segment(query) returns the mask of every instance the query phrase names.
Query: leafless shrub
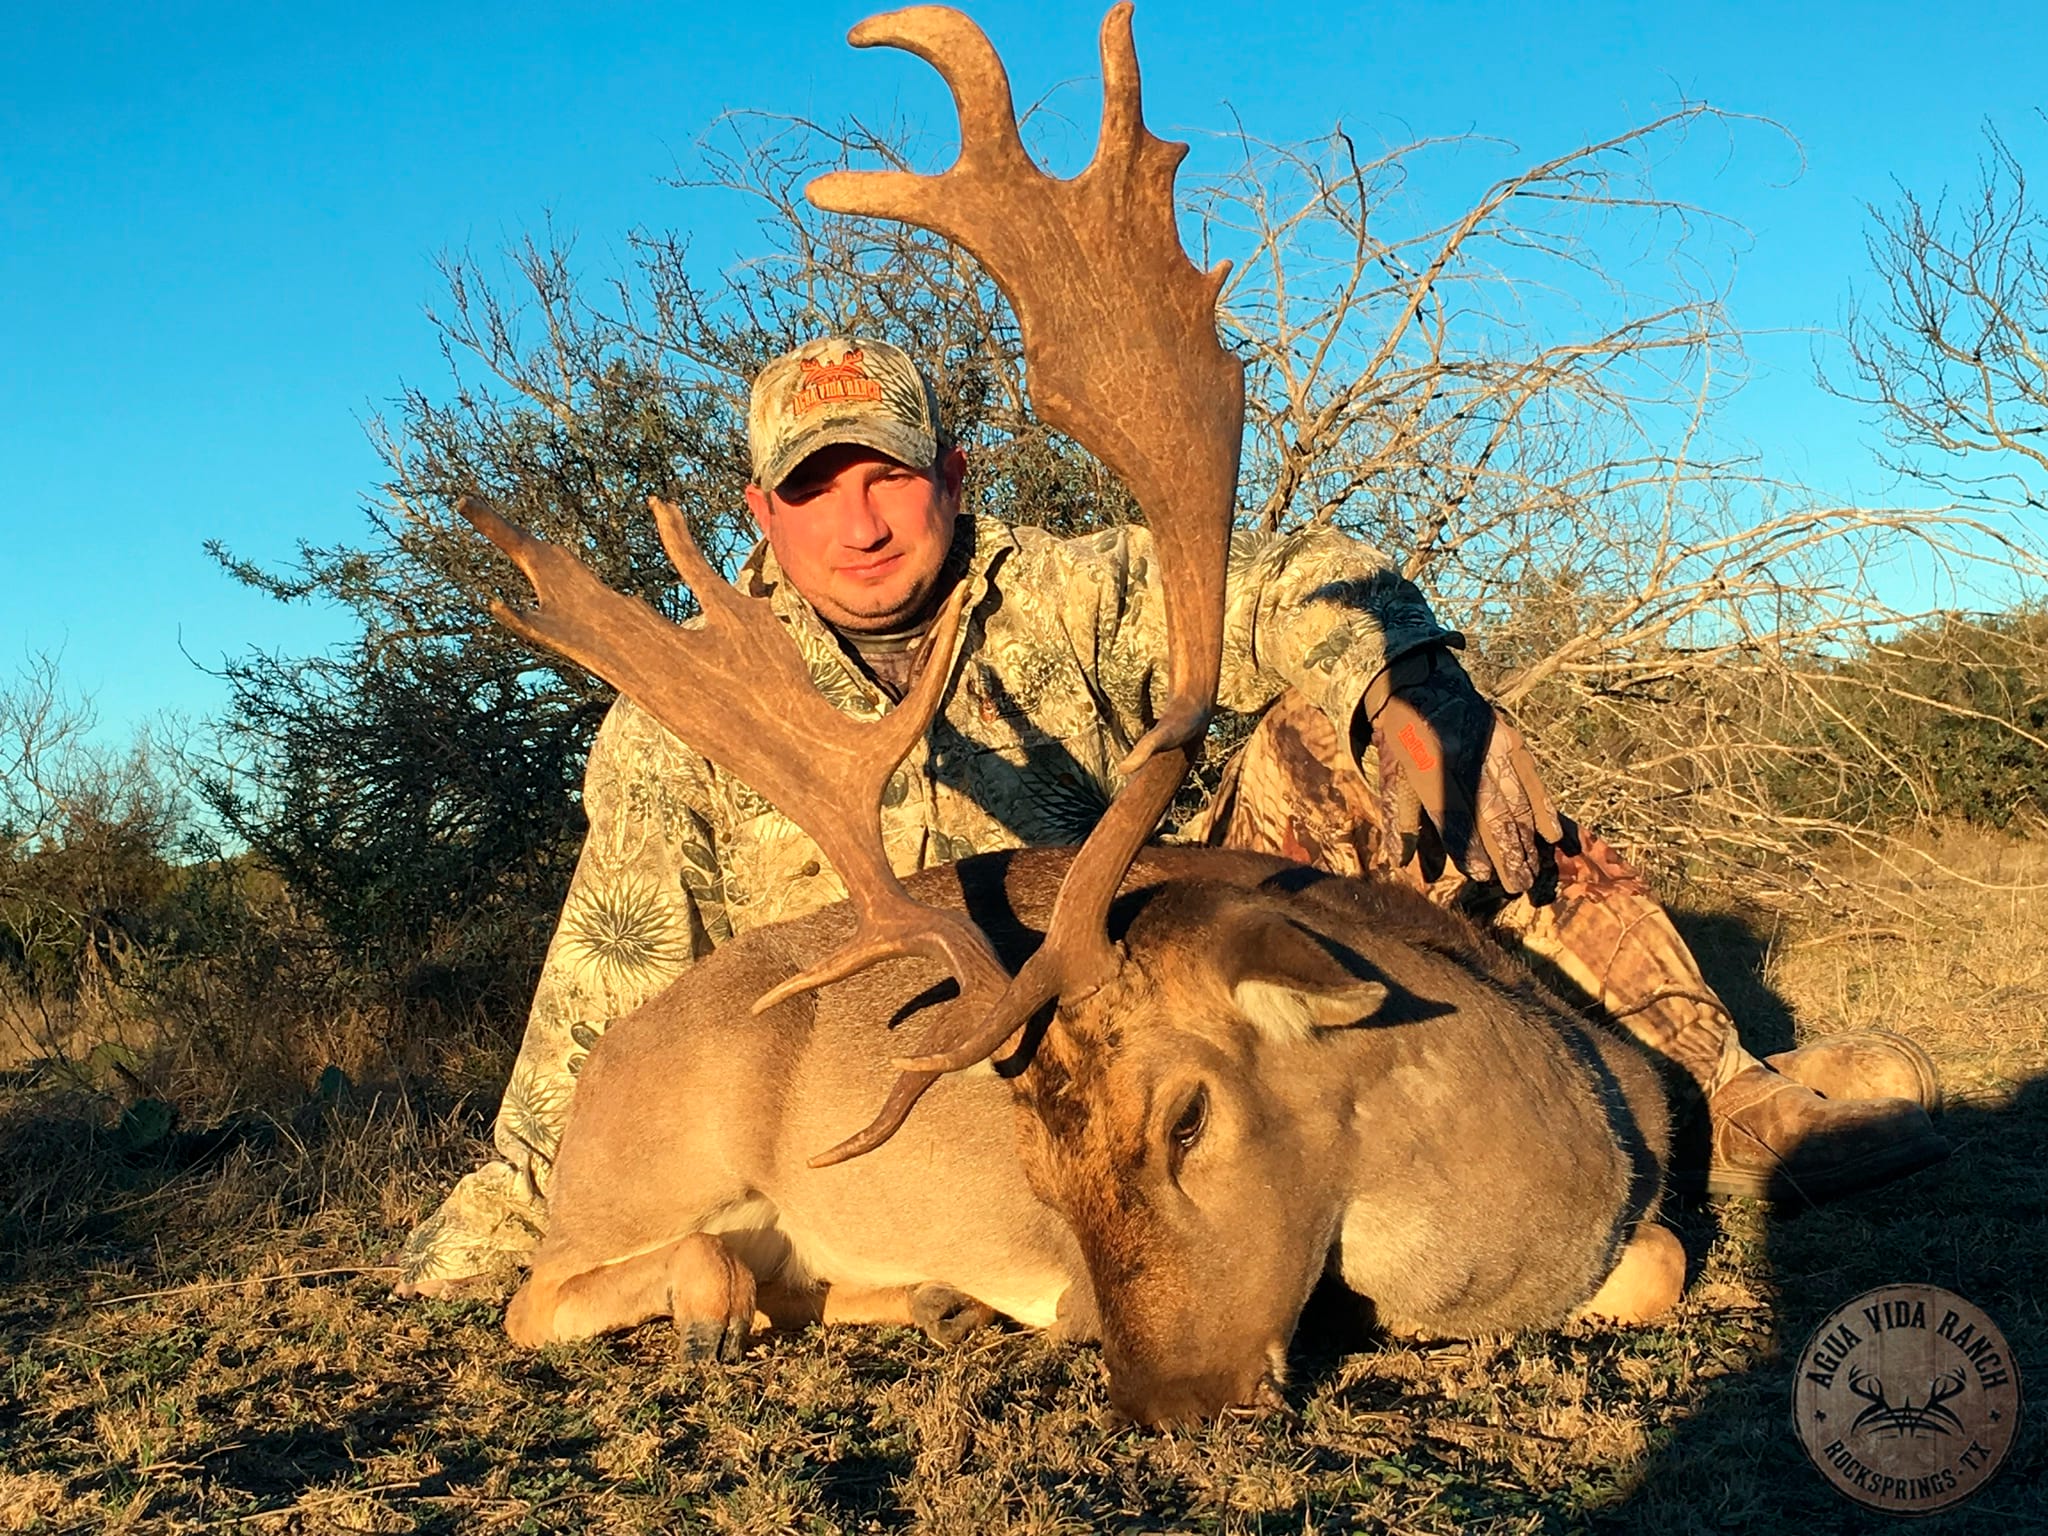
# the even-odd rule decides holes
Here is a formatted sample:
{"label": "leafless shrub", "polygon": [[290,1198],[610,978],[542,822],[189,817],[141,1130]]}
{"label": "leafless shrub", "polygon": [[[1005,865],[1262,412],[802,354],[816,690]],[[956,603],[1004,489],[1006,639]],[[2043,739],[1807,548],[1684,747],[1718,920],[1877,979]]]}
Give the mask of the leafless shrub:
{"label": "leafless shrub", "polygon": [[155,950],[154,910],[174,875],[172,862],[183,806],[166,777],[161,751],[145,728],[124,751],[97,742],[90,703],[66,692],[55,656],[30,656],[10,685],[0,689],[0,1028],[5,1059],[68,1055],[87,1013],[114,1020],[124,1013],[123,999],[147,979]]}
{"label": "leafless shrub", "polygon": [[[56,657],[35,656],[0,693],[0,1068],[45,1096],[114,1122],[139,1101],[155,1102],[150,1128],[167,1132],[178,1112],[190,1123],[216,1119],[249,1105],[295,1105],[330,1066],[354,1080],[395,1078],[429,1065],[444,1079],[471,1075],[449,1068],[486,1033],[467,1009],[439,1007],[436,978],[424,963],[395,990],[369,986],[326,929],[258,859],[224,852],[188,800],[191,760],[175,724],[146,724],[122,747],[101,740],[90,703],[66,686]],[[429,1035],[437,1042],[431,1063],[418,1050]]]}
{"label": "leafless shrub", "polygon": [[1948,499],[1988,516],[2003,515],[2038,541],[2048,528],[2048,322],[2048,223],[2030,200],[2024,166],[2004,136],[1988,125],[1975,187],[1953,200],[1946,193],[1931,202],[1906,189],[1891,208],[1872,206],[1867,246],[1876,284],[1848,311],[1847,342],[1855,382],[1834,387],[1876,408],[1890,444],[1892,467]]}

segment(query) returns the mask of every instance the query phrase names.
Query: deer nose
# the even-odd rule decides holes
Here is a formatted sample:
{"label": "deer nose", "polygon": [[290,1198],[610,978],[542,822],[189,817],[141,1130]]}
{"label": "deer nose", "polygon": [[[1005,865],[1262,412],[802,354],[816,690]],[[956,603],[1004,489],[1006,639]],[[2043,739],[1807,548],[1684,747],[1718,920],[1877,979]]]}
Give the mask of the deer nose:
{"label": "deer nose", "polygon": [[1287,1408],[1260,1360],[1243,1371],[1212,1370],[1160,1374],[1119,1370],[1112,1364],[1110,1399],[1115,1409],[1135,1421],[1156,1428],[1200,1424],[1233,1408],[1244,1407],[1267,1411]]}
{"label": "deer nose", "polygon": [[1234,1399],[1234,1383],[1224,1376],[1213,1374],[1194,1377],[1178,1377],[1151,1382],[1136,1390],[1121,1393],[1112,1381],[1111,1403],[1135,1421],[1157,1429],[1202,1423],[1217,1416]]}

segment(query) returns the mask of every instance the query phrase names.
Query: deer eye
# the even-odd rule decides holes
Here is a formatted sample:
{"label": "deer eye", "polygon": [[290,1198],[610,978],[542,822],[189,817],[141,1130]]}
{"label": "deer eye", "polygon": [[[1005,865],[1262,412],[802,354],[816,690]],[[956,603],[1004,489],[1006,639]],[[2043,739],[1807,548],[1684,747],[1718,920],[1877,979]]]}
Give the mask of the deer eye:
{"label": "deer eye", "polygon": [[1206,1088],[1198,1087],[1176,1118],[1169,1134],[1177,1158],[1186,1154],[1199,1140],[1205,1131],[1209,1105]]}

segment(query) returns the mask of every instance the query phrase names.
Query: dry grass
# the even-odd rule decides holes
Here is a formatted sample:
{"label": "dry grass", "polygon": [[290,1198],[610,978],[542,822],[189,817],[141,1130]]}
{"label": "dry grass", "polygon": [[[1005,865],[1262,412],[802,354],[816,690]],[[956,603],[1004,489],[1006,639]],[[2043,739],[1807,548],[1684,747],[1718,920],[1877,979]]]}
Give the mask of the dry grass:
{"label": "dry grass", "polygon": [[[1821,1313],[1882,1281],[1933,1280],[1989,1308],[2037,1385],[2048,1379],[2040,1283],[2048,1264],[2048,956],[2035,930],[2048,895],[1928,886],[1870,870],[1858,905],[1815,924],[1702,911],[1688,921],[1767,1048],[1842,1025],[1898,1028],[1928,1045],[1953,1084],[1951,1162],[1891,1190],[1819,1212],[1772,1214],[1744,1202],[1680,1216],[1700,1269],[1680,1314],[1664,1327],[1619,1335],[1588,1330],[1431,1347],[1346,1347],[1314,1322],[1297,1360],[1298,1420],[1236,1418],[1193,1434],[1107,1430],[1098,1356],[1001,1331],[949,1352],[907,1332],[853,1331],[766,1340],[735,1369],[680,1365],[661,1330],[527,1356],[505,1346],[492,1305],[391,1302],[378,1266],[406,1228],[481,1151],[484,1109],[363,1096],[122,1153],[101,1106],[17,1084],[0,1104],[0,1531],[1164,1531],[1859,1531],[1869,1520],[1822,1485],[1788,1436],[1788,1359]],[[1999,1484],[1935,1529],[2000,1531],[2048,1525],[2042,1432],[2030,1426]],[[1981,843],[1943,849],[1978,878],[2048,880],[2048,849]]]}

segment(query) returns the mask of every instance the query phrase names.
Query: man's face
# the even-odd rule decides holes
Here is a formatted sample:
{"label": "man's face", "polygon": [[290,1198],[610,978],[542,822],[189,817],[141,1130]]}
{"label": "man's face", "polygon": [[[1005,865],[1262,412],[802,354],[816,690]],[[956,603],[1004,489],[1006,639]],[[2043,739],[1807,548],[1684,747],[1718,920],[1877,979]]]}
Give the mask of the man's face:
{"label": "man's face", "polygon": [[825,619],[844,631],[874,633],[903,628],[920,618],[932,600],[958,512],[965,457],[959,448],[949,451],[932,471],[915,470],[865,445],[828,446],[804,460],[771,493],[750,485],[746,501],[788,578]]}

